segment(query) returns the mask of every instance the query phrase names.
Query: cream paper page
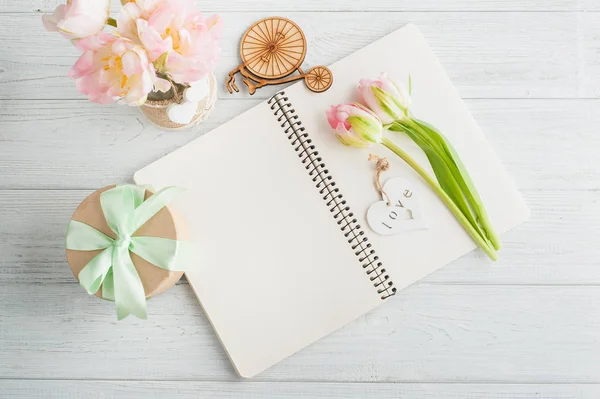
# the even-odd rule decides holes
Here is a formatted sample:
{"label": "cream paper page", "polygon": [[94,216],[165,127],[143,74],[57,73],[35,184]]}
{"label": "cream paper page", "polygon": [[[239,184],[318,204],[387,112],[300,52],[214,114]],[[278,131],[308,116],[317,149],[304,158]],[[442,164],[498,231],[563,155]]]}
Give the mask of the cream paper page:
{"label": "cream paper page", "polygon": [[[413,112],[415,116],[434,125],[452,141],[470,173],[490,215],[493,224],[499,233],[505,232],[527,219],[528,210],[518,191],[421,34],[415,26],[408,25],[332,66],[334,84],[327,92],[317,95],[311,93],[302,83],[286,89],[286,93],[324,160],[357,216],[398,289],[406,287],[475,248],[475,244],[431,189],[398,157],[381,145],[366,149],[346,148],[336,140],[323,114],[329,105],[357,100],[357,83],[360,78],[375,78],[382,72],[386,72],[398,82],[407,82],[410,73],[413,84]],[[367,227],[366,213],[369,206],[380,199],[373,183],[375,172],[373,164],[368,162],[369,153],[387,157],[391,163],[391,169],[383,175],[383,179],[400,176],[412,179],[415,192],[421,193],[422,208],[430,229],[394,236],[380,236]],[[428,162],[422,151],[400,133],[389,133],[391,138],[414,157],[419,163],[430,170]],[[484,259],[485,255],[481,251],[482,265],[486,264]]]}
{"label": "cream paper page", "polygon": [[173,185],[187,188],[189,192],[176,204],[188,223],[192,240],[197,246],[201,259],[185,274],[239,374],[249,378],[362,315],[383,302],[368,277],[301,162],[283,129],[267,103],[263,104],[136,173],[135,180],[137,184],[151,184],[157,189]]}

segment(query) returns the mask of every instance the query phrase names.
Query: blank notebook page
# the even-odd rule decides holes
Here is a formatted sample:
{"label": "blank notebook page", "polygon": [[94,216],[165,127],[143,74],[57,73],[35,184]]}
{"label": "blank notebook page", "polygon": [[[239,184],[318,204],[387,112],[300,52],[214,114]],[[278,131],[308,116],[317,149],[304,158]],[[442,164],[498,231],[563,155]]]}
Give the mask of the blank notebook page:
{"label": "blank notebook page", "polygon": [[157,189],[173,185],[187,188],[188,192],[175,204],[187,220],[193,242],[197,244],[202,259],[185,274],[239,374],[244,377],[251,377],[288,356],[364,314],[383,302],[351,247],[297,154],[269,104],[263,103],[254,109],[136,173],[135,180],[137,184],[151,184]]}

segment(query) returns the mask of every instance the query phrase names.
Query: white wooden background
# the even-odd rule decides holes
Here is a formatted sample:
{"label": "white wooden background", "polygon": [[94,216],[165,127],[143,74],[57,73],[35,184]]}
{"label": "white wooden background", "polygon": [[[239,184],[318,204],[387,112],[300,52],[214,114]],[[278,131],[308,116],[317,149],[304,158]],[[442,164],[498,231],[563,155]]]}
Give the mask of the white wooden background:
{"label": "white wooden background", "polygon": [[39,12],[54,9],[59,0],[0,0],[0,398],[241,398],[528,398],[600,398],[600,114],[600,3],[596,0],[253,0],[203,0],[204,9],[221,13],[226,23],[218,75],[223,82],[227,71],[238,65],[237,46],[243,30],[258,18],[278,14],[294,19],[305,29],[309,44],[306,65],[329,64],[411,21],[418,24],[519,185],[534,213],[530,222],[505,236],[501,262],[492,266],[478,253],[466,256],[405,291],[389,303],[248,382],[237,378],[185,280],[149,304],[150,320],[142,321],[131,318],[117,324],[111,304],[86,295],[73,278],[64,258],[63,242],[66,225],[75,206],[93,190],[117,182],[129,182],[135,170],[214,128],[265,99],[274,90],[262,88],[253,99],[246,94],[230,96],[222,92],[215,114],[196,131],[169,134],[152,127],[134,108],[93,105],[79,95],[66,74],[78,53],[62,39],[43,30]]}

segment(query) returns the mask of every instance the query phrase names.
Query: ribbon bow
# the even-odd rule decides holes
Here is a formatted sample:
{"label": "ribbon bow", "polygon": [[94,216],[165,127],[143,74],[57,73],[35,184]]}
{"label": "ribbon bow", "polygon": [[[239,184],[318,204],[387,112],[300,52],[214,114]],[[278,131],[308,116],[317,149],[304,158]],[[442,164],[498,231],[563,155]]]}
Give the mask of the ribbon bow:
{"label": "ribbon bow", "polygon": [[84,267],[78,276],[81,285],[91,295],[95,294],[102,285],[102,298],[115,301],[118,321],[131,314],[142,319],[147,319],[146,298],[144,288],[130,256],[130,251],[156,266],[169,271],[183,270],[180,265],[190,260],[189,243],[165,238],[132,236],[136,231],[171,201],[183,193],[183,189],[175,187],[168,187],[159,191],[144,201],[146,186],[122,185],[106,191],[100,195],[101,206],[108,225],[116,235],[115,240],[83,222],[71,220],[66,237],[66,249],[82,251],[103,250]]}

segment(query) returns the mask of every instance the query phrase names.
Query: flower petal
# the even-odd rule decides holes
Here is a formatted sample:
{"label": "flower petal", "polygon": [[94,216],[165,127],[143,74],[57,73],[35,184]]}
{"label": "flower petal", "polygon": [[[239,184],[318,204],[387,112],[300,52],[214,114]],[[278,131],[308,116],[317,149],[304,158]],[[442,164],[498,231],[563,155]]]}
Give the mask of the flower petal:
{"label": "flower petal", "polygon": [[95,67],[94,52],[92,51],[86,51],[81,55],[71,69],[69,70],[68,75],[71,79],[76,79],[89,74],[94,71]]}
{"label": "flower petal", "polygon": [[146,49],[148,53],[148,57],[152,63],[155,61],[164,53],[172,50],[172,38],[168,35],[164,40],[154,27],[149,26],[147,21],[140,19],[137,22],[137,29],[141,43]]}
{"label": "flower petal", "polygon": [[77,40],[73,40],[73,43],[76,48],[81,51],[97,50],[116,40],[118,38],[112,34],[105,32],[101,32],[96,35]]}
{"label": "flower petal", "polygon": [[336,129],[339,123],[338,119],[337,118],[337,110],[336,106],[332,105],[333,106],[330,106],[326,112],[326,116],[329,124],[332,129]]}
{"label": "flower petal", "polygon": [[128,51],[123,54],[122,58],[123,72],[125,75],[130,76],[143,73],[144,69],[141,64],[140,59],[137,54],[133,51]]}
{"label": "flower petal", "polygon": [[54,31],[54,32],[58,31],[57,25],[59,21],[63,19],[66,11],[66,5],[63,4],[58,6],[55,10],[53,14],[46,14],[42,15],[42,20],[45,28],[49,31]]}
{"label": "flower petal", "polygon": [[135,2],[131,2],[124,5],[117,19],[117,29],[121,35],[131,39],[137,39],[137,26],[136,21],[142,17],[142,10]]}
{"label": "flower petal", "polygon": [[171,88],[171,83],[165,79],[160,78],[156,77],[154,81],[154,90],[165,92],[169,91]]}

